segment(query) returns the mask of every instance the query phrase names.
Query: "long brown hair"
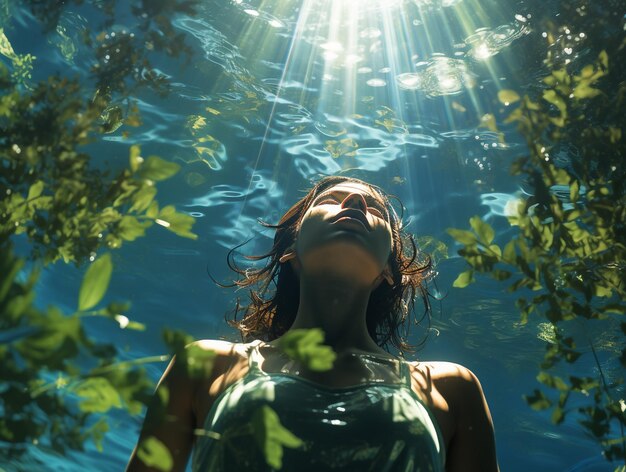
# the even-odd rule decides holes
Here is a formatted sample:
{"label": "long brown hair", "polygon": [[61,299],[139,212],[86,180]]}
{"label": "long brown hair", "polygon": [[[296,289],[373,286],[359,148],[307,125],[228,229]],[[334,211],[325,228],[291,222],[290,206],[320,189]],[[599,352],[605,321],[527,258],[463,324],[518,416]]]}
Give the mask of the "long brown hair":
{"label": "long brown hair", "polygon": [[[367,308],[366,323],[370,335],[379,346],[388,349],[390,343],[402,353],[415,350],[407,341],[410,325],[409,314],[414,313],[415,298],[419,295],[423,303],[424,313],[420,321],[425,317],[430,321],[431,309],[427,282],[434,275],[430,256],[421,253],[418,249],[413,236],[403,230],[401,218],[397,214],[387,194],[378,187],[357,179],[340,176],[330,176],[320,179],[307,194],[287,211],[276,226],[260,221],[261,225],[276,230],[272,248],[267,254],[243,257],[251,261],[269,260],[261,269],[239,268],[234,258],[235,252],[242,244],[230,250],[227,257],[228,266],[241,277],[229,287],[249,288],[250,303],[243,308],[238,301],[228,323],[239,330],[244,341],[256,339],[271,341],[283,335],[293,323],[299,306],[299,279],[289,263],[281,264],[278,260],[294,243],[301,220],[318,194],[331,187],[344,182],[360,183],[370,188],[382,198],[390,216],[393,243],[389,263],[394,284],[383,282],[371,293]],[[238,321],[237,316],[242,309],[244,314],[242,319]]]}

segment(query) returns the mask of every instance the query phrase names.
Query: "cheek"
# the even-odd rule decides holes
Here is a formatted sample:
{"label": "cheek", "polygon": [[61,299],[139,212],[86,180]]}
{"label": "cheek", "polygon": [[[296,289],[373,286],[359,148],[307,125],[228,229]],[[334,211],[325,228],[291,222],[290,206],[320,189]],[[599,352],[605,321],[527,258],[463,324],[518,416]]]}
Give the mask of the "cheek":
{"label": "cheek", "polygon": [[313,239],[314,240],[319,229],[320,218],[308,211],[304,216],[297,229],[296,234],[296,249],[300,248],[307,247]]}

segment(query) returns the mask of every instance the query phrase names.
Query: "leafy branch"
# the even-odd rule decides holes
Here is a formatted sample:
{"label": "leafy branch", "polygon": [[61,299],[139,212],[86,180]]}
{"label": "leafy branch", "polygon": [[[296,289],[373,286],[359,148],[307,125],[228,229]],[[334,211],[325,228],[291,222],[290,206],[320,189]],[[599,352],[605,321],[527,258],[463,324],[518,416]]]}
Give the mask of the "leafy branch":
{"label": "leafy branch", "polygon": [[[521,313],[521,322],[526,323],[532,314],[545,317],[553,328],[537,380],[543,385],[559,393],[555,401],[538,389],[525,399],[535,410],[552,409],[552,420],[559,425],[573,409],[568,406],[577,393],[579,421],[586,432],[599,441],[608,460],[623,459],[626,463],[626,403],[614,396],[624,379],[608,384],[596,353],[598,342],[588,341],[600,377],[571,375],[565,379],[550,372],[560,363],[575,364],[584,354],[585,344],[566,334],[569,321],[602,323],[607,331],[626,333],[626,323],[622,320],[626,311],[626,243],[625,239],[626,193],[620,176],[623,159],[622,131],[625,123],[622,115],[609,112],[601,116],[602,110],[623,105],[626,84],[612,90],[605,80],[610,76],[608,53],[602,50],[593,64],[586,65],[576,74],[563,67],[555,69],[544,78],[540,98],[520,97],[515,91],[501,91],[499,98],[506,105],[519,103],[505,121],[516,124],[528,143],[528,153],[513,164],[512,174],[525,176],[533,190],[532,195],[517,202],[516,212],[508,217],[509,223],[519,231],[501,247],[495,243],[495,230],[477,215],[470,220],[471,230],[449,229],[448,233],[462,246],[458,253],[469,263],[469,268],[454,280],[454,287],[463,288],[473,282],[477,273],[485,274],[498,281],[508,283],[508,292],[520,294],[516,304]],[[563,156],[565,143],[579,152],[564,165]],[[626,338],[622,335],[620,364],[626,368]],[[597,153],[603,146],[607,152]]]}

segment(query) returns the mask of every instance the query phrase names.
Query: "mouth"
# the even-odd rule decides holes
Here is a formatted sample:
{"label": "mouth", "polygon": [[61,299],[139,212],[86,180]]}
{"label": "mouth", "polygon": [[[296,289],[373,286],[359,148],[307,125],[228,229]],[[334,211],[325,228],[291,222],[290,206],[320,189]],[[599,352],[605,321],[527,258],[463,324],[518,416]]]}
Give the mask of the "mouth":
{"label": "mouth", "polygon": [[343,222],[348,223],[352,222],[354,224],[362,225],[367,231],[371,231],[371,228],[366,216],[362,211],[355,209],[348,208],[342,211],[337,214],[333,219],[332,224]]}

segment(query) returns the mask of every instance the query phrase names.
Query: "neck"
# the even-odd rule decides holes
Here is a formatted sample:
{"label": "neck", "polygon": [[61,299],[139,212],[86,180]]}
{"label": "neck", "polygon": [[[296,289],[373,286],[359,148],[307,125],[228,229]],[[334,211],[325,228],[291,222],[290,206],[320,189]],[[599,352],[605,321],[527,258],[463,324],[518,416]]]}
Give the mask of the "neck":
{"label": "neck", "polygon": [[382,350],[374,341],[368,333],[366,321],[366,314],[371,288],[360,285],[340,277],[330,277],[326,275],[315,276],[300,274],[300,303],[292,328],[321,328],[325,334],[325,344],[329,345],[337,352],[357,349],[370,352],[381,352]]}

